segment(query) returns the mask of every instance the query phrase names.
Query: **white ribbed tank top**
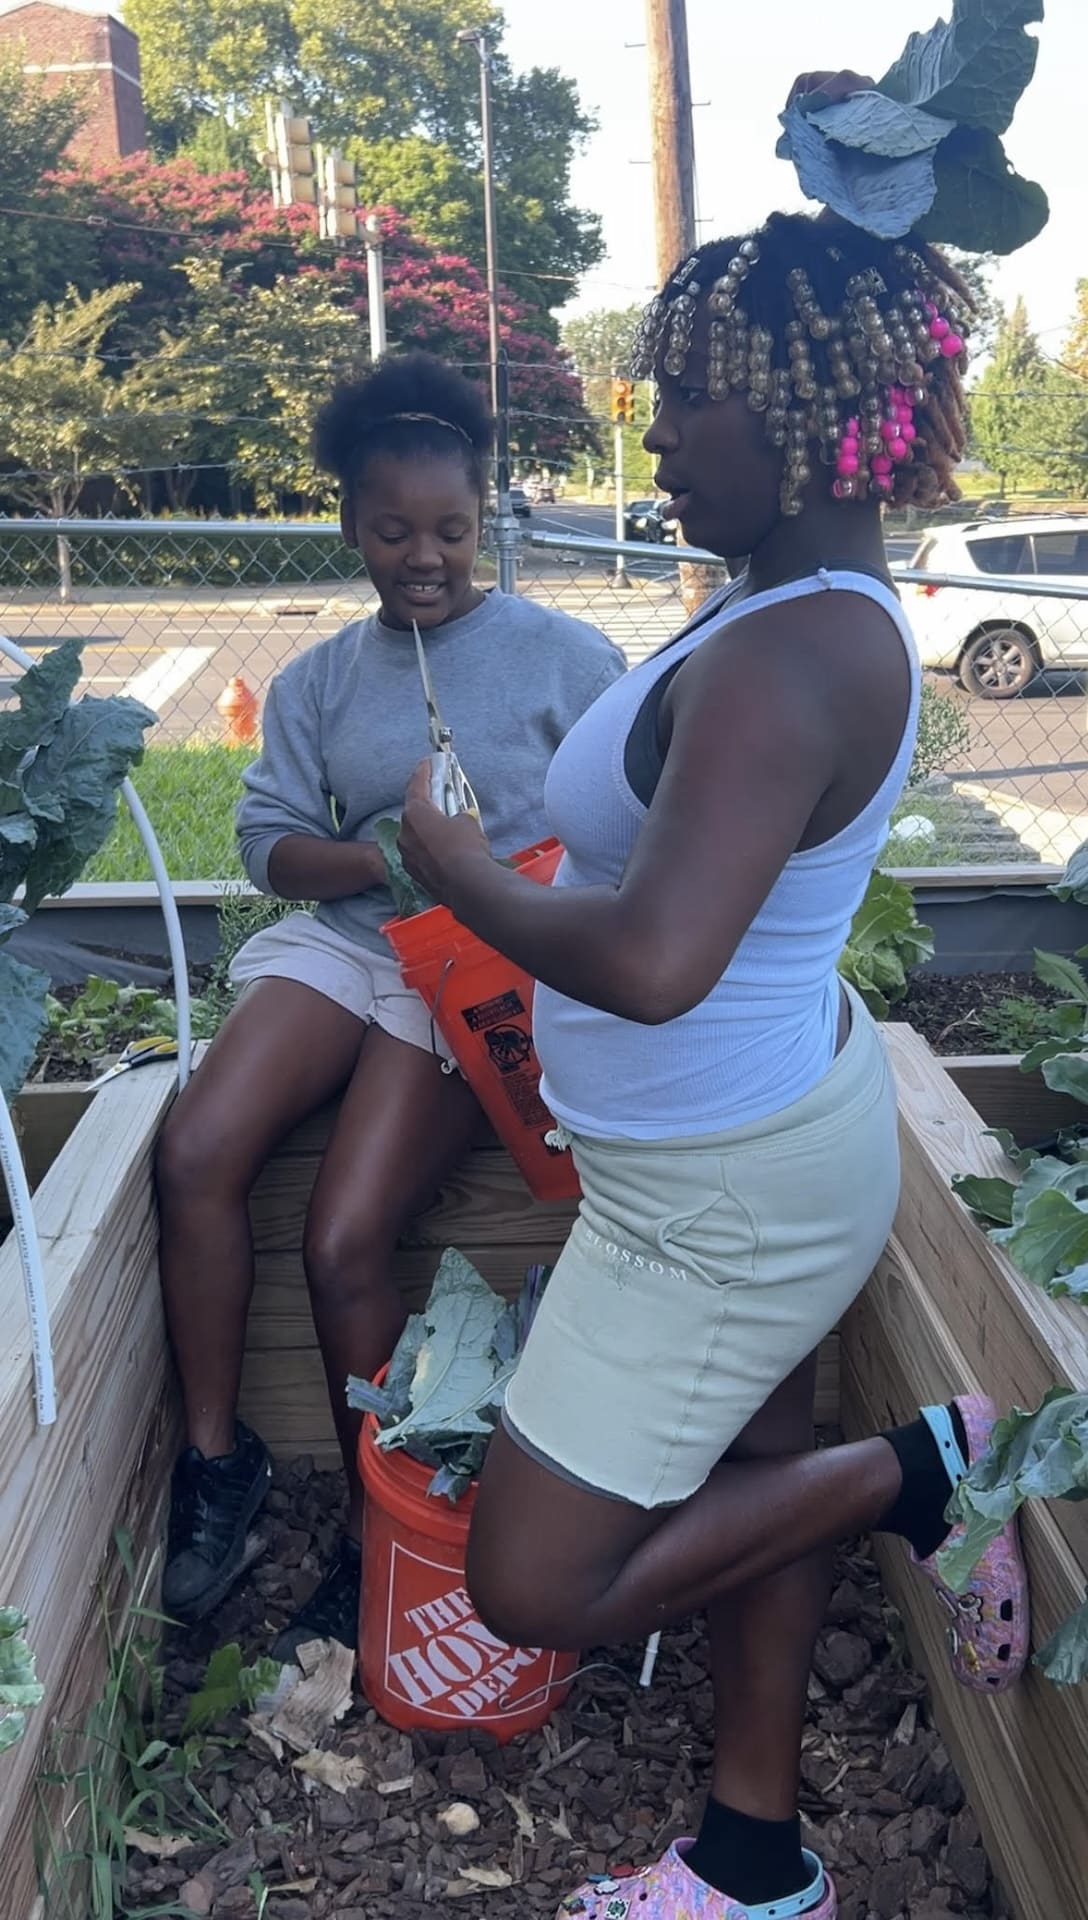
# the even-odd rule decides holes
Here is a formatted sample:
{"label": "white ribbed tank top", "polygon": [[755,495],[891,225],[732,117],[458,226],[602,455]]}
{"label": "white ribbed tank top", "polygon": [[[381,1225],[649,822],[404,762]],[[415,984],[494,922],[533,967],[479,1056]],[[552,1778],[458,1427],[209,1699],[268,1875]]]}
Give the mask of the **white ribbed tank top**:
{"label": "white ribbed tank top", "polygon": [[886,611],[900,633],[910,663],[911,687],[907,719],[896,755],[876,794],[848,826],[821,845],[790,857],[715,988],[696,1008],[661,1026],[645,1026],[593,1009],[538,983],[534,1001],[534,1036],[543,1069],[542,1098],[558,1120],[574,1132],[600,1138],[665,1139],[719,1132],[773,1115],[810,1091],[830,1068],[835,1055],[839,1010],[836,966],[911,765],[917,724],[921,672],[911,630],[895,593],[874,577],[849,571],[821,572],[730,604],[727,587],[670,646],[614,682],[568,733],[551,763],[544,793],[549,825],[566,849],[553,884],[566,887],[618,884],[647,811],[625,778],[625,751],[632,726],[655,681],[708,638],[752,612],[830,589],[864,595]]}

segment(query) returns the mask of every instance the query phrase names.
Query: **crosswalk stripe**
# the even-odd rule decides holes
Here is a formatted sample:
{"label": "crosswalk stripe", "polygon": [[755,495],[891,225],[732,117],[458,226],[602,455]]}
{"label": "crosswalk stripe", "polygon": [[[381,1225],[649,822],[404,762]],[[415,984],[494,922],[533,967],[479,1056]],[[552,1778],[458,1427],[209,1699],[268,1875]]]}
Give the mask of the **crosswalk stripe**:
{"label": "crosswalk stripe", "polygon": [[157,711],[179,692],[200,670],[216,650],[209,646],[185,646],[164,649],[162,655],[128,681],[123,690],[125,695],[139,701]]}

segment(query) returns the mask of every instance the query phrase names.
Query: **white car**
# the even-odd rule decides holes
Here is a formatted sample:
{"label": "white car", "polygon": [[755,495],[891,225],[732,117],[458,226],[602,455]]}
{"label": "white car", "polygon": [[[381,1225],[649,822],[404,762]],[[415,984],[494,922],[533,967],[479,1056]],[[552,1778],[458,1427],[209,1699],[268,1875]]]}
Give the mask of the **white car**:
{"label": "white car", "polygon": [[[926,530],[910,564],[913,569],[938,574],[980,577],[978,589],[919,584],[904,586],[904,596],[925,668],[954,671],[968,692],[986,699],[1007,699],[1021,693],[1041,669],[1088,667],[1088,599],[1069,598],[1067,588],[1073,584],[1088,591],[1088,516],[1071,515],[979,521]],[[1002,592],[1001,577],[1030,578],[1039,582],[1039,596]]]}

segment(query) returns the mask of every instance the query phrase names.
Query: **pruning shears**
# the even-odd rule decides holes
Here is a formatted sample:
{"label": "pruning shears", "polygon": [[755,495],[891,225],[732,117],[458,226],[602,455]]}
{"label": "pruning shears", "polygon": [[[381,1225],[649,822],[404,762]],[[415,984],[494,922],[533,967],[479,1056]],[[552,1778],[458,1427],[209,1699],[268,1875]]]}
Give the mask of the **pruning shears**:
{"label": "pruning shears", "polygon": [[428,730],[432,750],[430,755],[432,803],[450,818],[466,812],[480,822],[480,812],[477,800],[454,750],[451,730],[444,724],[438,707],[431,674],[418,624],[413,621],[413,630],[419,671],[428,713]]}
{"label": "pruning shears", "polygon": [[97,1088],[121,1074],[154,1062],[176,1059],[179,1051],[177,1041],[167,1036],[151,1036],[130,1042],[116,1061],[104,1072],[90,1083],[92,1088]]}

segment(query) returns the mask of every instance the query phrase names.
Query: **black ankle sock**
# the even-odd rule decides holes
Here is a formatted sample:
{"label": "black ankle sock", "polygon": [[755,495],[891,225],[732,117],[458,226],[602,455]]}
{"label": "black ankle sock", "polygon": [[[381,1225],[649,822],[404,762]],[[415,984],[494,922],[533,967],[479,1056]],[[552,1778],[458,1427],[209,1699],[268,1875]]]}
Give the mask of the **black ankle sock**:
{"label": "black ankle sock", "polygon": [[[899,1495],[876,1529],[897,1534],[906,1538],[919,1558],[928,1558],[945,1540],[950,1530],[945,1514],[951,1492],[950,1478],[939,1447],[928,1423],[921,1416],[911,1424],[887,1431],[882,1436],[895,1450],[902,1473],[902,1485]],[[953,1428],[963,1456],[967,1459],[967,1438],[959,1410],[953,1402],[949,1407]]]}
{"label": "black ankle sock", "polygon": [[748,1816],[712,1798],[707,1803],[699,1835],[684,1861],[693,1874],[716,1890],[745,1905],[756,1905],[795,1895],[808,1885],[811,1875],[801,1849],[799,1816],[778,1822]]}

